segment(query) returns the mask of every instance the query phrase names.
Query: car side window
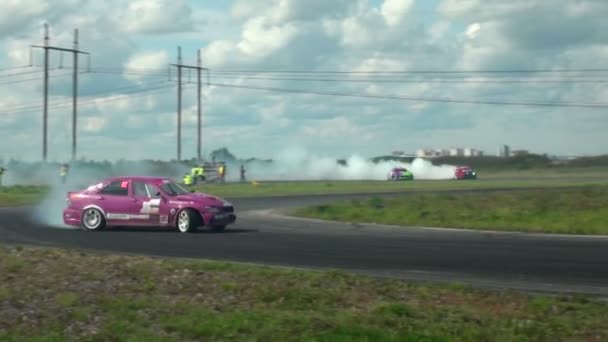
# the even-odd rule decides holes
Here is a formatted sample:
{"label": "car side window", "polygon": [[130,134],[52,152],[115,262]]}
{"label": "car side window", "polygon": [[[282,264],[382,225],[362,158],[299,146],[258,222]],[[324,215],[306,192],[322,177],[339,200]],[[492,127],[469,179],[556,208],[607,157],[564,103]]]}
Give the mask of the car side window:
{"label": "car side window", "polygon": [[161,196],[156,194],[160,193],[159,189],[154,186],[150,184],[145,184],[149,193],[151,198],[158,198]]}
{"label": "car side window", "polygon": [[134,195],[140,197],[151,197],[151,195],[148,191],[147,186],[148,185],[143,182],[139,182],[135,181],[137,182],[133,182]]}
{"label": "car side window", "polygon": [[113,195],[122,196],[127,196],[128,194],[128,181],[114,181],[109,184],[100,191],[101,194]]}

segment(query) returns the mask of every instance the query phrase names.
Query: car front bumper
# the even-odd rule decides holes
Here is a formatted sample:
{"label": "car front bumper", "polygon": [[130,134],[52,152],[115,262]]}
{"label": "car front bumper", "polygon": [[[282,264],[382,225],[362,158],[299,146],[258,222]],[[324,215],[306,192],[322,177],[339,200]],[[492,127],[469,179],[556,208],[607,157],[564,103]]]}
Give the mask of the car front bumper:
{"label": "car front bumper", "polygon": [[236,215],[232,212],[221,212],[215,213],[207,212],[203,214],[202,213],[202,217],[205,225],[209,226],[226,225],[234,223],[236,220]]}
{"label": "car front bumper", "polygon": [[225,225],[234,223],[236,220],[236,215],[233,213],[222,213],[218,214],[214,214],[211,218],[210,223],[210,225],[214,226],[219,225]]}

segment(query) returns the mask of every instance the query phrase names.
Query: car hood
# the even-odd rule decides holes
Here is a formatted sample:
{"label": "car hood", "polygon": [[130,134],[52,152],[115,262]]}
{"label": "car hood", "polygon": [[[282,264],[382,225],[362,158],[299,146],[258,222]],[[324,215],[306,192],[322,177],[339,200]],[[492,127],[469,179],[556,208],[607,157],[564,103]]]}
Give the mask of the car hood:
{"label": "car hood", "polygon": [[231,203],[219,197],[207,194],[201,193],[187,193],[189,194],[184,194],[176,196],[171,198],[171,201],[188,202],[193,202],[204,205],[209,206],[218,206],[220,207],[226,205],[232,205]]}

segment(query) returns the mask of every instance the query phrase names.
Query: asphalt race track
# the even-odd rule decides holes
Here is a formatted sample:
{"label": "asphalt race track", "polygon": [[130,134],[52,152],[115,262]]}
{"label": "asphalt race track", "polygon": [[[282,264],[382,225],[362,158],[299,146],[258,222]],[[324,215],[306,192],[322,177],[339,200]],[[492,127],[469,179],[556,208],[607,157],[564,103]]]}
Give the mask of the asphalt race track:
{"label": "asphalt race track", "polygon": [[0,242],[100,250],[127,253],[236,261],[308,268],[334,268],[374,275],[424,280],[455,281],[493,287],[504,287],[546,292],[576,292],[608,295],[608,237],[570,237],[415,228],[345,224],[287,218],[272,214],[267,210],[320,203],[347,198],[373,196],[362,195],[299,196],[231,199],[237,210],[237,222],[222,233],[203,232],[195,234],[182,234],[175,231],[152,229],[125,229],[94,232],[55,228],[34,222],[31,218],[31,208],[0,209]]}

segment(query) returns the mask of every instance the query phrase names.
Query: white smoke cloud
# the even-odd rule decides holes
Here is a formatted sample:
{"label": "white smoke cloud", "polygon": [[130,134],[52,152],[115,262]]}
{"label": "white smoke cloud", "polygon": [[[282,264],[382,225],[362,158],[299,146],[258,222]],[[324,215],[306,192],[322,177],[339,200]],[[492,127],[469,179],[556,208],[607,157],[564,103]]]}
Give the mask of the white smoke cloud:
{"label": "white smoke cloud", "polygon": [[[393,167],[404,167],[413,173],[415,179],[428,180],[450,179],[454,177],[455,166],[449,165],[443,165],[437,166],[426,160],[417,158],[410,163],[387,161],[376,163],[356,154],[346,159],[346,165],[338,164],[335,158],[321,156],[312,154],[301,148],[289,148],[278,154],[272,163],[255,162],[246,165],[247,179],[265,181],[278,180],[386,180],[388,174]],[[227,180],[236,180],[239,176],[238,165],[227,164]]]}

